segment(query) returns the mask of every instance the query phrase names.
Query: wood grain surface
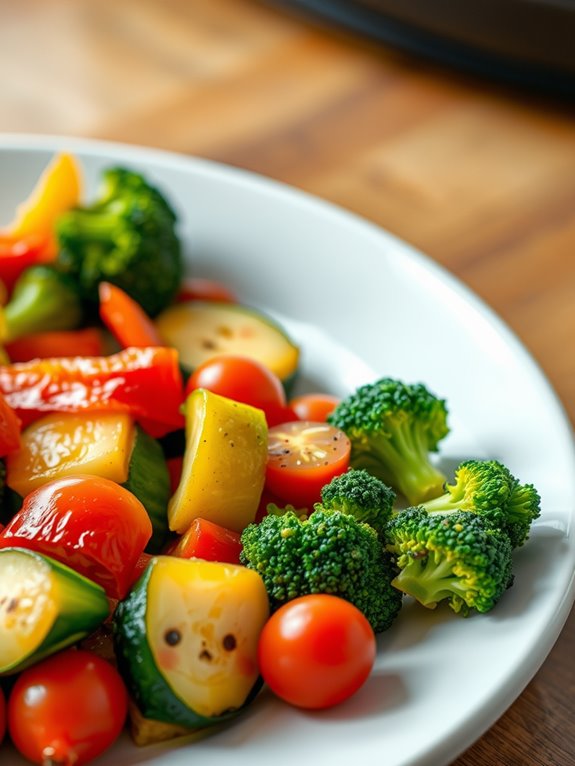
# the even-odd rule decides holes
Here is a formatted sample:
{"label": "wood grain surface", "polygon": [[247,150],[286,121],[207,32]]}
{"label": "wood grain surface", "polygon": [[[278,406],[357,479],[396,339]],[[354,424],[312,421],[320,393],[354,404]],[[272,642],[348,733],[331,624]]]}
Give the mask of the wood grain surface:
{"label": "wood grain surface", "polygon": [[[262,3],[244,0],[0,0],[0,130],[89,136],[169,149],[226,162],[285,181],[357,212],[417,246],[468,284],[504,318],[535,356],[557,390],[573,423],[575,419],[575,130],[574,107],[458,74],[314,25]],[[569,766],[575,763],[575,619],[573,615],[543,668],[505,715],[455,763],[459,766]]]}

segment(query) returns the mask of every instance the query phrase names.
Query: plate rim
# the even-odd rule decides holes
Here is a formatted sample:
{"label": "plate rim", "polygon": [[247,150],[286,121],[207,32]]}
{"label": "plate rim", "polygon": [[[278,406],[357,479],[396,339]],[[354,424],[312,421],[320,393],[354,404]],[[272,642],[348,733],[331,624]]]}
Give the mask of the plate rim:
{"label": "plate rim", "polygon": [[[556,425],[562,428],[565,443],[569,445],[569,457],[575,473],[575,432],[560,398],[537,360],[524,344],[518,335],[491,306],[455,274],[420,250],[378,224],[337,204],[291,185],[256,172],[205,158],[138,144],[58,134],[0,132],[0,153],[9,150],[42,152],[64,150],[102,158],[107,156],[164,167],[181,168],[187,166],[191,171],[241,186],[247,184],[261,191],[313,209],[318,214],[344,220],[363,234],[388,243],[441,281],[468,306],[472,307],[497,333],[523,365],[527,365],[536,379],[537,385],[545,391],[548,405],[552,408]],[[457,757],[481,737],[521,694],[540,668],[560,635],[575,600],[575,550],[572,557],[570,574],[557,605],[553,620],[543,635],[538,636],[529,664],[518,665],[497,689],[496,704],[485,704],[475,709],[465,722],[464,732],[460,730],[439,741],[420,758],[403,762],[408,766],[438,766],[438,758],[446,764]],[[575,479],[571,479],[571,492],[575,494]]]}

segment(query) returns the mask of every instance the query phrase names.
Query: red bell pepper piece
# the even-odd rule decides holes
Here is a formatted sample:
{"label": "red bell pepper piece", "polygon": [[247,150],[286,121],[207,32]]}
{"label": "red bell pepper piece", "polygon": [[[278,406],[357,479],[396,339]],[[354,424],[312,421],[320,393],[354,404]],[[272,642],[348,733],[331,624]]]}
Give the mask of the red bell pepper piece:
{"label": "red bell pepper piece", "polygon": [[202,518],[195,518],[189,528],[176,544],[169,551],[170,555],[181,558],[199,558],[204,560],[235,564],[239,564],[242,547],[240,540],[240,534]]}
{"label": "red bell pepper piece", "polygon": [[46,236],[33,234],[22,236],[17,236],[6,233],[0,233],[0,279],[9,291],[11,291],[17,279],[25,269],[38,263],[47,261],[52,259],[53,255],[50,238]]}
{"label": "red bell pepper piece", "polygon": [[56,559],[101,585],[110,598],[123,599],[132,584],[134,569],[152,533],[152,526],[144,506],[132,493],[114,482],[100,477],[86,475],[61,478],[48,483],[27,495],[21,508],[10,521],[0,535],[0,548],[13,547],[27,548]]}
{"label": "red bell pepper piece", "polygon": [[120,288],[110,283],[102,282],[99,286],[99,313],[101,319],[122,347],[148,347],[165,345],[162,341],[152,321],[147,315],[139,304]]}
{"label": "red bell pepper piece", "polygon": [[0,457],[3,457],[12,452],[20,448],[21,421],[0,393]]}
{"label": "red bell pepper piece", "polygon": [[48,412],[120,411],[130,413],[154,438],[184,427],[184,418],[180,411],[183,400],[183,385],[176,350],[165,347],[150,348],[129,348],[107,357],[54,358],[0,366],[0,392],[26,425]]}
{"label": "red bell pepper piece", "polygon": [[35,359],[61,357],[90,356],[101,356],[104,352],[102,333],[98,328],[87,328],[79,330],[54,331],[30,334],[6,344],[5,349],[12,362],[26,362]]}

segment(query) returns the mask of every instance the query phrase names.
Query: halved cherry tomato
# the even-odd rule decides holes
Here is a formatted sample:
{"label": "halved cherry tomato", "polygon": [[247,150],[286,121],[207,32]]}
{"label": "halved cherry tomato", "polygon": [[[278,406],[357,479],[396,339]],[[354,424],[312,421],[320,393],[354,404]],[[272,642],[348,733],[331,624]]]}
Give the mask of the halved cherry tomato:
{"label": "halved cherry tomato", "polygon": [[21,421],[13,410],[9,405],[2,394],[0,394],[0,457],[3,457],[12,452],[20,448]]}
{"label": "halved cherry tomato", "polygon": [[292,600],[275,612],[263,628],[258,645],[258,660],[262,677],[275,694],[290,704],[303,708],[318,709],[336,705],[353,695],[366,681],[374,664],[376,653],[375,635],[367,619],[353,604],[338,597],[322,594],[314,594]]}
{"label": "halved cherry tomato", "polygon": [[339,398],[328,394],[320,393],[307,393],[294,398],[289,402],[289,406],[296,414],[299,419],[320,422],[325,422],[328,414],[330,414],[340,402]]}
{"label": "halved cherry tomato", "polygon": [[315,502],[319,502],[322,487],[337,475],[344,473],[349,466],[351,446],[348,437],[340,430],[323,422],[296,421],[274,427],[269,430],[268,443],[268,460],[266,470],[266,488],[286,502],[298,507],[312,507]]}
{"label": "halved cherry tomato", "polygon": [[148,347],[165,345],[162,341],[152,321],[137,302],[119,287],[107,282],[102,282],[99,286],[99,310],[100,318],[116,339],[122,348],[133,347]]}
{"label": "halved cherry tomato", "polygon": [[34,359],[58,357],[93,356],[101,356],[104,352],[103,338],[100,329],[93,327],[77,330],[43,332],[28,335],[6,344],[5,349],[12,363],[30,361]]}
{"label": "halved cherry tomato", "polygon": [[237,564],[241,563],[239,557],[242,547],[240,540],[240,534],[205,519],[195,518],[189,528],[169,552],[171,555],[181,558],[198,558],[210,561]]}
{"label": "halved cherry tomato", "polygon": [[220,395],[264,410],[269,426],[288,420],[291,411],[287,410],[285,393],[281,382],[275,374],[261,363],[243,356],[222,355],[211,358],[197,367],[188,380],[186,387],[186,396],[199,387]]}
{"label": "halved cherry tomato", "polygon": [[152,526],[144,506],[132,493],[114,482],[100,477],[79,475],[57,479],[44,485],[27,495],[20,510],[15,514],[0,535],[0,548],[13,547],[27,548],[54,558],[101,585],[111,598],[123,598],[131,585],[134,569],[152,533]]}
{"label": "halved cherry tomato", "polygon": [[15,684],[8,701],[8,722],[10,735],[17,749],[34,764],[61,764],[65,766],[81,766],[91,761],[111,746],[121,733],[127,716],[128,696],[120,675],[111,664],[90,651],[71,649],[55,655],[22,672]]}
{"label": "halved cherry tomato", "polygon": [[194,300],[214,301],[218,302],[237,303],[238,299],[233,290],[225,284],[218,281],[205,278],[194,277],[184,279],[176,298],[176,302],[184,302]]}

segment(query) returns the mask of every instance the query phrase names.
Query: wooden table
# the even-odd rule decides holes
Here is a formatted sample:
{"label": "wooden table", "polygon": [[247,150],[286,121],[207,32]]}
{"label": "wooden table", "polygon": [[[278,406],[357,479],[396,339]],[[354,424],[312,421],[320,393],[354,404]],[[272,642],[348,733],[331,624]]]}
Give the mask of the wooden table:
{"label": "wooden table", "polygon": [[[285,181],[360,213],[422,249],[473,288],[510,324],[541,364],[562,399],[572,423],[575,419],[575,356],[573,352],[575,291],[575,126],[572,107],[462,76],[309,24],[252,0],[0,0],[0,130],[82,135],[160,147],[231,163]],[[575,762],[575,661],[575,618],[573,613],[558,643],[534,680],[500,721],[457,761],[457,766],[490,765],[568,766]]]}

